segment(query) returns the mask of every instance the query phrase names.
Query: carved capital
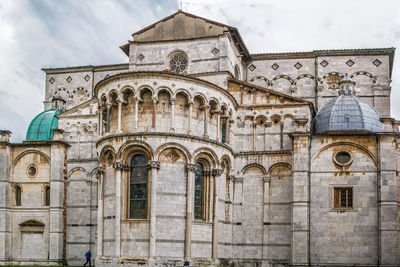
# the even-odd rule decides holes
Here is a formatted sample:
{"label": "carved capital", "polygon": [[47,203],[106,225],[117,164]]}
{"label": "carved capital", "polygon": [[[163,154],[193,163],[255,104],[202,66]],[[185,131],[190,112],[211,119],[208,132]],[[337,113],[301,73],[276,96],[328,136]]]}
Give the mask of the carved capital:
{"label": "carved capital", "polygon": [[197,168],[195,164],[186,164],[186,168],[187,170],[195,173],[197,170]]}
{"label": "carved capital", "polygon": [[270,177],[269,175],[265,175],[267,176],[263,176],[263,182],[265,183],[269,183],[271,178]]}
{"label": "carved capital", "polygon": [[104,167],[98,167],[95,171],[96,179],[100,180],[102,175],[104,174]]}
{"label": "carved capital", "polygon": [[243,178],[241,177],[235,177],[234,179],[234,183],[243,183]]}
{"label": "carved capital", "polygon": [[212,176],[220,176],[222,173],[222,169],[213,169],[212,172]]}
{"label": "carved capital", "polygon": [[227,176],[228,178],[229,179],[234,181],[235,180],[235,176],[233,175],[229,175]]}
{"label": "carved capital", "polygon": [[118,171],[124,170],[123,169],[123,164],[120,162],[113,162],[112,164],[113,168],[114,168]]}
{"label": "carved capital", "polygon": [[147,165],[148,168],[151,169],[159,169],[160,167],[160,162],[158,161],[149,161]]}

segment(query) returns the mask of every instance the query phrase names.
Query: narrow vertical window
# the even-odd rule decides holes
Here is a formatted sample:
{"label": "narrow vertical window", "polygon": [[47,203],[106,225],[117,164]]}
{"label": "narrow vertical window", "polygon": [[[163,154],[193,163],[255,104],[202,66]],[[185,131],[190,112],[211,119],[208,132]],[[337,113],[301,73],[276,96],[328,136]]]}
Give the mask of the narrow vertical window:
{"label": "narrow vertical window", "polygon": [[129,218],[134,219],[147,219],[147,192],[148,174],[146,165],[147,161],[146,157],[140,154],[133,157],[131,161],[130,170],[130,181],[129,204]]}
{"label": "narrow vertical window", "polygon": [[18,185],[15,189],[15,206],[21,206],[21,189]]}
{"label": "narrow vertical window", "polygon": [[225,121],[222,125],[222,136],[221,134],[222,138],[222,143],[226,143],[226,123]]}
{"label": "narrow vertical window", "polygon": [[197,163],[196,166],[197,167],[195,179],[195,184],[194,205],[194,218],[197,219],[203,219],[204,217],[204,167],[201,163]]}
{"label": "narrow vertical window", "polygon": [[47,186],[45,189],[45,202],[44,200],[45,206],[50,206],[50,187]]}

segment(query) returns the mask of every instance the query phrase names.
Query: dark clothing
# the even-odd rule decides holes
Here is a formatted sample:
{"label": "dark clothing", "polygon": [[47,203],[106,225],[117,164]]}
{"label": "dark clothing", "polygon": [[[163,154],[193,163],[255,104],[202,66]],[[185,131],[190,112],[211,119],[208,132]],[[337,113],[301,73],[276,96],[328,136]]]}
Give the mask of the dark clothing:
{"label": "dark clothing", "polygon": [[88,264],[89,262],[89,267],[91,267],[91,262],[90,258],[88,259],[87,257],[86,262],[84,265],[85,267],[87,263]]}
{"label": "dark clothing", "polygon": [[88,253],[87,251],[85,255],[86,259],[86,264],[85,262],[84,266],[89,263],[89,267],[91,267],[91,253],[89,250]]}

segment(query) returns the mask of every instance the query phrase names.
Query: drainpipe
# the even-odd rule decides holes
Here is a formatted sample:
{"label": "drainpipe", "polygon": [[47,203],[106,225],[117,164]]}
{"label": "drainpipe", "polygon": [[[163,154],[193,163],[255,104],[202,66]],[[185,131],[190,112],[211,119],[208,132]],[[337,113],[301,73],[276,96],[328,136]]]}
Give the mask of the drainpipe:
{"label": "drainpipe", "polygon": [[378,243],[377,250],[378,248],[377,255],[377,266],[381,266],[381,235],[381,206],[381,168],[380,159],[381,151],[380,147],[381,143],[381,139],[380,136],[377,136],[377,187],[377,216],[378,226],[377,233]]}
{"label": "drainpipe", "polygon": [[318,112],[318,66],[317,57],[315,57],[314,67],[315,71],[314,75],[315,91],[315,108]]}
{"label": "drainpipe", "polygon": [[[312,138],[312,134],[310,134],[308,149],[308,240],[307,244],[308,256],[308,266],[311,266],[311,258],[310,254],[311,250],[311,239],[310,241],[311,235],[311,150]],[[311,129],[312,131],[312,126]]]}

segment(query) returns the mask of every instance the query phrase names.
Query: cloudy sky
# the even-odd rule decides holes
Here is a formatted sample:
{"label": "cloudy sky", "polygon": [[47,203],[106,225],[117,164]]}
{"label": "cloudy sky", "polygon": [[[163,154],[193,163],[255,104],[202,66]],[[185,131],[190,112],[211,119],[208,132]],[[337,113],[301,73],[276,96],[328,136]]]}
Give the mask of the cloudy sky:
{"label": "cloudy sky", "polygon": [[[290,0],[184,0],[180,1],[174,0],[70,0],[66,1],[44,0],[0,0],[0,129],[7,129],[13,132],[13,142],[21,142],[25,137],[26,130],[32,118],[43,109],[45,75],[40,68],[109,64],[127,62],[127,58],[118,47],[130,39],[132,33],[178,10],[181,4],[184,11],[237,27],[251,53],[272,52],[307,51],[319,49],[372,48],[395,47],[400,45],[400,0],[304,0],[300,1]],[[395,57],[392,87],[392,115],[400,120],[400,55]]]}

